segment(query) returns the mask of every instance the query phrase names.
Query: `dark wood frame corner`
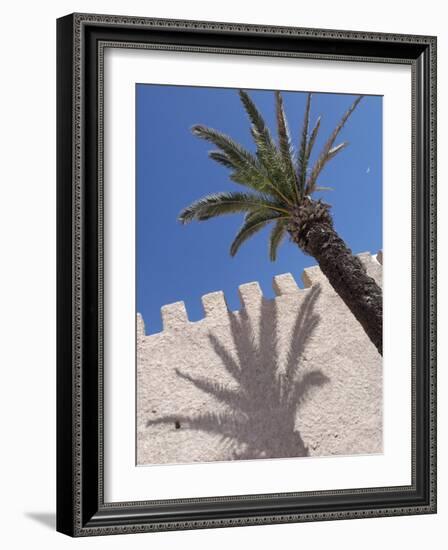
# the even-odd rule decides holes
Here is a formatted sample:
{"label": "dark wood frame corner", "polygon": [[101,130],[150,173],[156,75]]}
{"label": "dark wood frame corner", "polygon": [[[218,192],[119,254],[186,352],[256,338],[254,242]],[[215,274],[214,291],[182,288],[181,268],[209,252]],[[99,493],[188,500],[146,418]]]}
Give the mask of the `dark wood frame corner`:
{"label": "dark wood frame corner", "polygon": [[[58,295],[57,334],[57,530],[72,536],[83,536],[179,529],[185,529],[432,513],[436,511],[436,37],[190,21],[166,20],[103,15],[73,14],[57,20],[57,289]],[[102,56],[104,48],[114,46],[120,47],[153,47],[179,50],[340,60],[407,64],[412,66],[413,134],[412,176],[413,242],[412,273],[413,302],[412,405],[413,416],[412,481],[411,486],[302,493],[266,494],[162,501],[128,502],[106,503],[103,492],[102,397],[102,313],[102,230]]]}

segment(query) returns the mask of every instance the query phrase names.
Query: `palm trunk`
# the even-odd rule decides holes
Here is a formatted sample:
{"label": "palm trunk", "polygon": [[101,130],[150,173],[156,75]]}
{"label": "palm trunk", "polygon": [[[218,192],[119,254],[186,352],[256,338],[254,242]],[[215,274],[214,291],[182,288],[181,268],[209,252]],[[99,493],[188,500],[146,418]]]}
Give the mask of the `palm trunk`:
{"label": "palm trunk", "polygon": [[293,238],[302,249],[316,259],[322,271],[326,276],[334,289],[342,299],[362,326],[366,333],[382,356],[382,291],[374,279],[368,276],[365,268],[362,263],[351,251],[333,228],[331,223],[318,222],[309,224],[305,233],[300,240],[300,244]]}

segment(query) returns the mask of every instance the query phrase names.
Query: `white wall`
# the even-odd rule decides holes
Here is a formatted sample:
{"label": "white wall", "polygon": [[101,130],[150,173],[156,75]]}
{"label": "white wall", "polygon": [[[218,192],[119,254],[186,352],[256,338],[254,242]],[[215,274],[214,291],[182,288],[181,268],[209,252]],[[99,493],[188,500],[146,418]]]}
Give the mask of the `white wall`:
{"label": "white wall", "polygon": [[[300,289],[291,274],[274,276],[275,299],[266,299],[258,283],[250,282],[239,286],[240,310],[229,312],[223,292],[213,292],[202,297],[205,315],[201,320],[189,322],[184,301],[162,306],[163,331],[146,336],[143,317],[137,319],[137,464],[178,464],[246,459],[326,456],[331,480],[335,481],[334,468],[329,456],[382,454],[391,448],[390,441],[398,439],[383,432],[383,384],[388,385],[382,374],[393,362],[383,364],[383,359],[357,320],[317,266],[305,269],[302,278],[308,285]],[[215,471],[213,477],[226,480],[219,491],[204,482],[203,494],[227,494],[261,492],[260,477],[283,477],[287,485],[283,490],[293,492],[292,478],[296,484],[299,478],[316,479],[316,474],[294,461],[285,461],[277,467],[275,476],[252,465],[243,478],[252,477],[254,485],[234,488],[228,478],[239,479],[235,469],[241,464],[227,464],[231,469]],[[183,429],[189,426],[197,411],[214,413],[229,418],[229,409],[220,392],[216,393],[199,388],[193,381],[206,380],[237,393],[231,408],[232,418],[242,419],[241,412],[256,409],[243,422],[232,423],[230,440],[209,430]],[[369,274],[381,285],[382,267],[375,257],[366,253],[359,256]],[[160,468],[154,467],[139,470],[155,473],[150,479],[161,479]],[[372,464],[363,468],[362,481],[368,487],[366,472],[377,469]],[[298,387],[306,388],[303,401],[292,396]],[[183,420],[179,429],[173,429],[173,421],[162,421],[174,417]],[[230,361],[236,361],[243,374],[235,376]],[[283,380],[287,382],[288,393],[279,392]],[[304,384],[308,373],[314,373],[311,384]],[[227,356],[217,353],[217,341]],[[397,470],[401,473],[407,468],[401,463]],[[196,488],[198,478],[189,476]],[[291,410],[291,398],[297,407]],[[407,431],[400,424],[399,433]],[[396,411],[396,396],[392,406]],[[203,479],[203,467],[198,474]],[[292,419],[292,428],[287,419]]]}
{"label": "white wall", "polygon": [[[77,0],[52,2],[11,2],[3,6],[1,40],[2,64],[0,135],[2,140],[0,226],[2,262],[0,306],[2,342],[0,363],[3,374],[0,403],[1,435],[1,494],[2,542],[5,548],[65,548],[74,544],[96,548],[117,548],[124,544],[130,548],[226,548],[287,546],[321,548],[334,547],[374,549],[389,548],[393,543],[412,550],[422,547],[442,548],[437,541],[445,534],[448,517],[447,427],[448,403],[443,397],[448,388],[447,351],[444,335],[448,310],[446,285],[440,285],[439,296],[440,325],[439,388],[439,512],[438,516],[406,517],[311,524],[239,528],[221,530],[155,534],[74,541],[54,532],[55,486],[55,18],[74,11],[198,19],[439,35],[439,152],[448,150],[446,97],[448,93],[447,69],[448,39],[442,2],[436,0],[391,2],[387,0],[365,3],[355,0],[300,2],[281,0],[274,2],[245,2],[230,0],[220,3],[195,0],[165,0],[159,3],[133,0]],[[446,235],[448,231],[448,217],[440,215],[439,281],[447,281]],[[440,153],[439,178],[439,205],[446,204],[448,171]]]}

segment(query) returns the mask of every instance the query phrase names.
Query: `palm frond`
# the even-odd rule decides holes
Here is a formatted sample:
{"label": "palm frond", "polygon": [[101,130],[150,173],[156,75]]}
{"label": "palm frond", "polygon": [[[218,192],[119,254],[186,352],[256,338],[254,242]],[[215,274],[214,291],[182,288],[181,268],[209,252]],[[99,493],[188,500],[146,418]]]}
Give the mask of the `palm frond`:
{"label": "palm frond", "polygon": [[263,228],[272,221],[282,217],[279,213],[274,212],[267,210],[256,210],[256,211],[249,213],[246,217],[240,229],[231,244],[230,251],[231,256],[235,256],[241,245],[248,239]]}
{"label": "palm frond", "polygon": [[297,183],[297,179],[294,167],[293,158],[294,153],[292,148],[290,135],[284,110],[282,94],[277,90],[275,93],[276,103],[276,108],[277,128],[280,154],[282,159],[285,177],[291,188],[291,194],[295,193]]}
{"label": "palm frond", "polygon": [[308,138],[309,124],[311,101],[312,94],[308,92],[303,122],[302,127],[300,144],[298,158],[298,174],[299,188],[300,196],[303,196],[306,181],[307,171],[308,157],[307,153],[308,149]]}
{"label": "palm frond", "polygon": [[194,202],[183,210],[179,215],[179,221],[185,224],[194,220],[203,221],[218,216],[242,212],[250,212],[256,209],[264,209],[269,211],[280,212],[288,214],[288,211],[281,208],[277,203],[273,202],[267,197],[261,194],[257,194],[233,192],[223,192],[212,194],[204,197]]}
{"label": "palm frond", "polygon": [[244,90],[240,90],[239,95],[251,123],[251,134],[256,146],[258,161],[263,167],[269,179],[273,191],[277,193],[282,199],[291,204],[292,200],[290,180],[286,175],[283,166],[282,156],[279,149],[276,145],[264,120],[251,98]]}
{"label": "palm frond", "polygon": [[256,157],[227,135],[214,129],[206,127],[202,125],[195,125],[192,129],[193,134],[216,145],[222,151],[212,151],[208,154],[212,159],[234,171],[231,177],[233,181],[259,191],[266,191],[267,177],[265,171],[260,165]]}
{"label": "palm frond", "polygon": [[342,144],[334,148],[333,145],[336,139],[346,122],[364,96],[360,95],[356,99],[345,113],[325,144],[314,166],[306,184],[306,194],[310,194],[314,192],[316,184],[317,178],[327,162],[337,154],[341,150],[346,146]]}
{"label": "palm frond", "polygon": [[269,192],[273,195],[276,193],[272,191],[272,186],[263,167],[258,165],[257,159],[253,158],[251,163],[246,163],[243,165],[238,166],[236,162],[231,160],[227,154],[221,151],[210,151],[209,156],[211,159],[233,171],[232,172],[229,177],[234,182],[258,191]]}
{"label": "palm frond", "polygon": [[287,204],[292,205],[297,202],[295,195],[291,190],[290,180],[286,177],[281,156],[279,151],[275,145],[271,147],[259,136],[256,130],[252,127],[251,132],[257,148],[257,156],[261,165],[264,167],[270,182],[271,194],[275,194]]}
{"label": "palm frond", "polygon": [[215,151],[215,150],[209,152],[209,157],[213,160],[229,169],[235,169],[235,165],[225,153],[221,151]]}
{"label": "palm frond", "polygon": [[255,127],[260,134],[265,134],[267,138],[270,135],[269,130],[261,114],[258,110],[255,104],[250,97],[248,93],[243,90],[239,90],[239,95],[245,109],[253,126]]}
{"label": "palm frond", "polygon": [[287,231],[286,226],[286,220],[277,220],[271,232],[269,242],[269,256],[271,261],[275,261],[277,256],[277,252],[278,248],[286,235]]}
{"label": "palm frond", "polygon": [[349,144],[347,141],[345,142],[343,142],[336,146],[330,149],[327,156],[328,160],[330,160],[333,158]]}
{"label": "palm frond", "polygon": [[321,116],[319,116],[316,121],[316,123],[311,132],[310,137],[308,141],[306,152],[306,154],[307,164],[308,164],[314,144],[316,140],[320,126],[321,120]]}
{"label": "palm frond", "polygon": [[317,190],[317,179],[324,166],[348,145],[348,142],[343,142],[335,147],[330,149],[325,156],[319,157],[314,166],[311,175],[307,184],[306,190],[307,194],[311,194]]}

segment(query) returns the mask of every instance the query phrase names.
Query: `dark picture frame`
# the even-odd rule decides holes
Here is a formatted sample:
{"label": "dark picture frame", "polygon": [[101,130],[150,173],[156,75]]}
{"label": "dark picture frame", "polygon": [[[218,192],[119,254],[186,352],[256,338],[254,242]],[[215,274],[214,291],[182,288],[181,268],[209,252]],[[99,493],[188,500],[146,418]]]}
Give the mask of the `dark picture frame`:
{"label": "dark picture frame", "polygon": [[[175,20],[87,14],[71,14],[57,21],[57,328],[57,530],[71,536],[82,536],[279,523],[436,513],[436,37]],[[161,501],[148,501],[109,503],[104,501],[103,460],[103,201],[102,164],[103,143],[102,90],[104,46],[111,43],[126,49],[154,45],[162,49],[251,54],[351,61],[408,64],[412,70],[412,342],[412,484],[407,486],[319,491],[307,493],[260,494],[225,497],[181,499]]]}

